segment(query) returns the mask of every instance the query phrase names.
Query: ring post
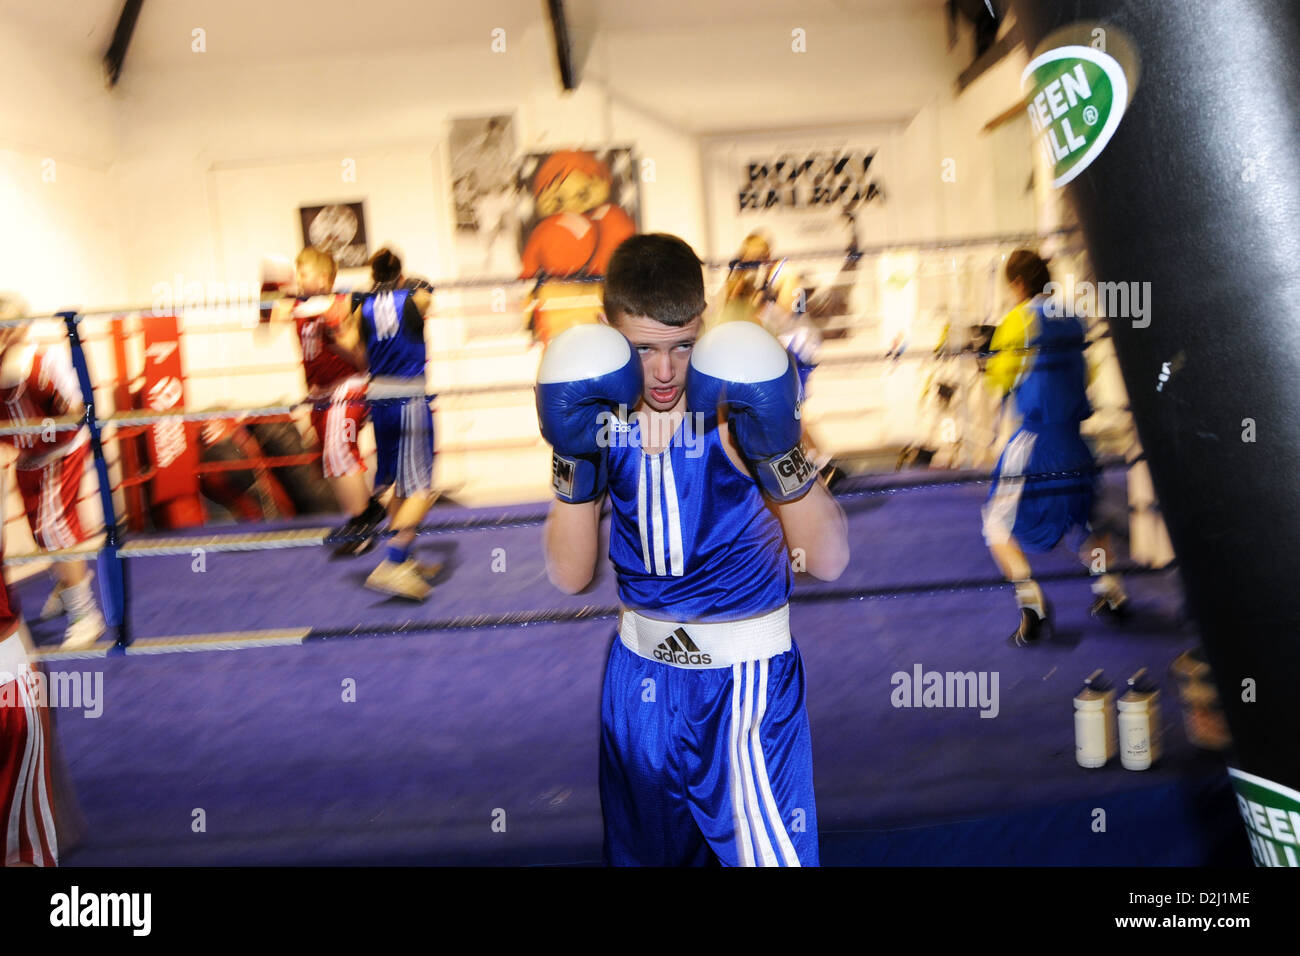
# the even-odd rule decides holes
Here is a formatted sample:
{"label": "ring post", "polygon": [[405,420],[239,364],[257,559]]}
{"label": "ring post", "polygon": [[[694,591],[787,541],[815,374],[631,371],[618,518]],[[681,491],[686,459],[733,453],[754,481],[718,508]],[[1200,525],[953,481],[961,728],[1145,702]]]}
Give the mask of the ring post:
{"label": "ring post", "polygon": [[94,391],[84,350],[77,331],[78,316],[75,311],[58,312],[66,327],[72,359],[82,394],[84,424],[88,427],[97,475],[107,543],[96,558],[102,607],[106,623],[117,630],[117,648],[124,648],[130,643],[125,564],[119,553],[120,544],[118,524],[113,501],[109,472],[104,454],[95,407]]}

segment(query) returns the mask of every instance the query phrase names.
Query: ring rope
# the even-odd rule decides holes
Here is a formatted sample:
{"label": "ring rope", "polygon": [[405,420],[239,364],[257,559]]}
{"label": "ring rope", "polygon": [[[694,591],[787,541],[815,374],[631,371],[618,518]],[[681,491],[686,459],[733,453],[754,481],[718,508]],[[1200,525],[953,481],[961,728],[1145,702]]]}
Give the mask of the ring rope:
{"label": "ring rope", "polygon": [[[196,548],[212,552],[243,552],[321,546],[332,531],[329,527],[223,535],[128,538],[117,553],[123,558],[191,555]],[[503,530],[536,526],[546,523],[549,511],[497,516],[477,516],[417,526],[417,536],[435,536],[466,531]],[[986,484],[995,480],[991,475],[981,472],[958,477],[896,484],[880,488],[854,489],[834,492],[836,499],[885,496],[929,489]],[[1015,476],[1003,476],[1004,480],[1050,479],[1069,479],[1093,476],[1107,470],[1132,464],[1125,459],[1116,457],[1102,461],[1092,468],[1069,471],[1038,472]],[[4,564],[19,564],[45,560],[80,560],[98,552],[99,548],[81,545],[71,548],[6,556]],[[330,543],[358,540],[360,536],[339,536]],[[396,532],[386,529],[375,534],[378,538],[391,537]]]}
{"label": "ring rope", "polygon": [[[794,253],[781,257],[788,261],[800,261],[843,258],[847,263],[896,251],[932,252],[976,247],[1021,244],[1046,240],[1081,233],[1081,226],[1071,226],[1045,232],[1023,232],[945,239],[898,241],[858,247],[828,249]],[[537,285],[545,281],[580,283],[603,283],[603,277],[574,276],[547,276],[522,279],[517,276],[446,280],[432,283],[435,292],[468,289]],[[171,316],[189,309],[184,303],[178,303],[167,309],[157,309],[152,304],[146,307],[132,306],[90,310],[77,313],[77,322],[89,317],[116,317],[123,314]],[[41,313],[0,321],[0,327],[51,319],[63,319],[63,313]],[[706,260],[701,264],[710,269],[729,269],[734,260]],[[277,300],[272,299],[256,302],[258,309],[270,309]],[[196,305],[195,309],[210,307]]]}
{"label": "ring rope", "polygon": [[[286,416],[304,408],[327,409],[337,404],[366,405],[409,398],[421,398],[430,402],[440,398],[453,398],[459,396],[531,391],[534,383],[511,383],[453,388],[428,393],[421,387],[404,387],[386,384],[368,385],[366,397],[347,398],[341,402],[331,399],[305,399],[293,402],[229,408],[189,410],[183,409],[153,409],[120,411],[96,421],[100,428],[132,428],[177,419],[185,421]],[[985,358],[1000,353],[1021,354],[1077,351],[1074,346],[1058,347],[1035,347],[987,352],[968,350],[945,352],[910,350],[897,355],[829,356],[817,366],[854,366],[949,358]],[[84,417],[65,416],[24,424],[0,424],[0,436],[76,430],[86,423]],[[1100,336],[1082,346],[1084,351],[1105,336]]]}
{"label": "ring rope", "polygon": [[[309,642],[409,635],[426,635],[441,632],[492,629],[590,621],[618,618],[621,608],[617,605],[589,605],[578,608],[560,608],[460,615],[438,619],[369,625],[360,623],[347,627],[317,628],[305,627],[173,636],[138,639],[124,648],[94,648],[76,651],[37,648],[36,657],[43,661],[94,659],[114,655],[182,653],[299,645]],[[868,589],[822,588],[791,593],[790,604],[813,604],[833,601],[894,599],[927,595],[1001,591],[1013,586],[1003,579],[985,578],[915,583]],[[1112,572],[1132,577],[1165,574],[1178,569],[1173,562],[1158,569],[1129,564],[1114,568]],[[1085,572],[1047,572],[1034,577],[1040,581],[1088,580],[1093,576]]]}

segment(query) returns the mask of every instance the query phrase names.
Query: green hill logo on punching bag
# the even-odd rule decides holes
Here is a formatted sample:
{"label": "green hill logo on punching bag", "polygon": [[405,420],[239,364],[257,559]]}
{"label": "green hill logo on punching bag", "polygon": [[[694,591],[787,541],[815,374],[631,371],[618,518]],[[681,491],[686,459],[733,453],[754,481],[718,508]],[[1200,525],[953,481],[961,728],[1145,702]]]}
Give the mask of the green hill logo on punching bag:
{"label": "green hill logo on punching bag", "polygon": [[1071,45],[1050,49],[1032,59],[1022,75],[1022,89],[1026,90],[1028,114],[1037,142],[1054,174],[1053,186],[1060,187],[1071,181],[1090,165],[1103,150],[1118,127],[1130,98],[1129,82],[1119,62],[1108,54],[1089,46]]}

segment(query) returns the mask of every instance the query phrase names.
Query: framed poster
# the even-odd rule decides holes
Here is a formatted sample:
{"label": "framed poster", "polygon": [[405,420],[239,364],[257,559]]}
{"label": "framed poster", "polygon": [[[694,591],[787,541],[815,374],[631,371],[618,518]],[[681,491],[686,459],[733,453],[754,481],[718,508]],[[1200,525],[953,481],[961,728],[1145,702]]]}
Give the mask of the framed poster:
{"label": "framed poster", "polygon": [[522,264],[521,277],[603,277],[610,256],[619,243],[639,230],[639,184],[630,147],[584,150],[563,149],[529,154],[522,159],[518,172],[518,242]]}
{"label": "framed poster", "polygon": [[363,201],[349,202],[300,207],[299,212],[302,229],[303,245],[316,247],[333,255],[340,269],[361,267],[365,265],[369,254]]}
{"label": "framed poster", "polygon": [[517,162],[513,117],[504,115],[452,120],[449,138],[450,166],[455,222],[454,239],[457,261],[462,273],[480,272],[486,275],[511,274],[518,270],[519,260],[514,240],[518,229],[517,210]]}

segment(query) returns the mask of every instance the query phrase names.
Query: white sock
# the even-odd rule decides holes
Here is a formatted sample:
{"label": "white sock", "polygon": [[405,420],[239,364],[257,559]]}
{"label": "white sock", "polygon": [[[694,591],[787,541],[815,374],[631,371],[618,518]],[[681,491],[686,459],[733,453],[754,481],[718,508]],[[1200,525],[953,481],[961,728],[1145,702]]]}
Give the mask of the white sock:
{"label": "white sock", "polygon": [[76,620],[93,612],[96,608],[90,581],[87,577],[78,584],[67,586],[62,593],[62,599],[70,620]]}
{"label": "white sock", "polygon": [[1045,600],[1040,587],[1032,578],[1015,582],[1015,591],[1018,604],[1020,608],[1027,608],[1034,611],[1040,619],[1046,619]]}
{"label": "white sock", "polygon": [[1112,574],[1102,574],[1094,576],[1091,582],[1091,589],[1094,594],[1100,597],[1105,597],[1115,604],[1121,603],[1127,598],[1120,576]]}

